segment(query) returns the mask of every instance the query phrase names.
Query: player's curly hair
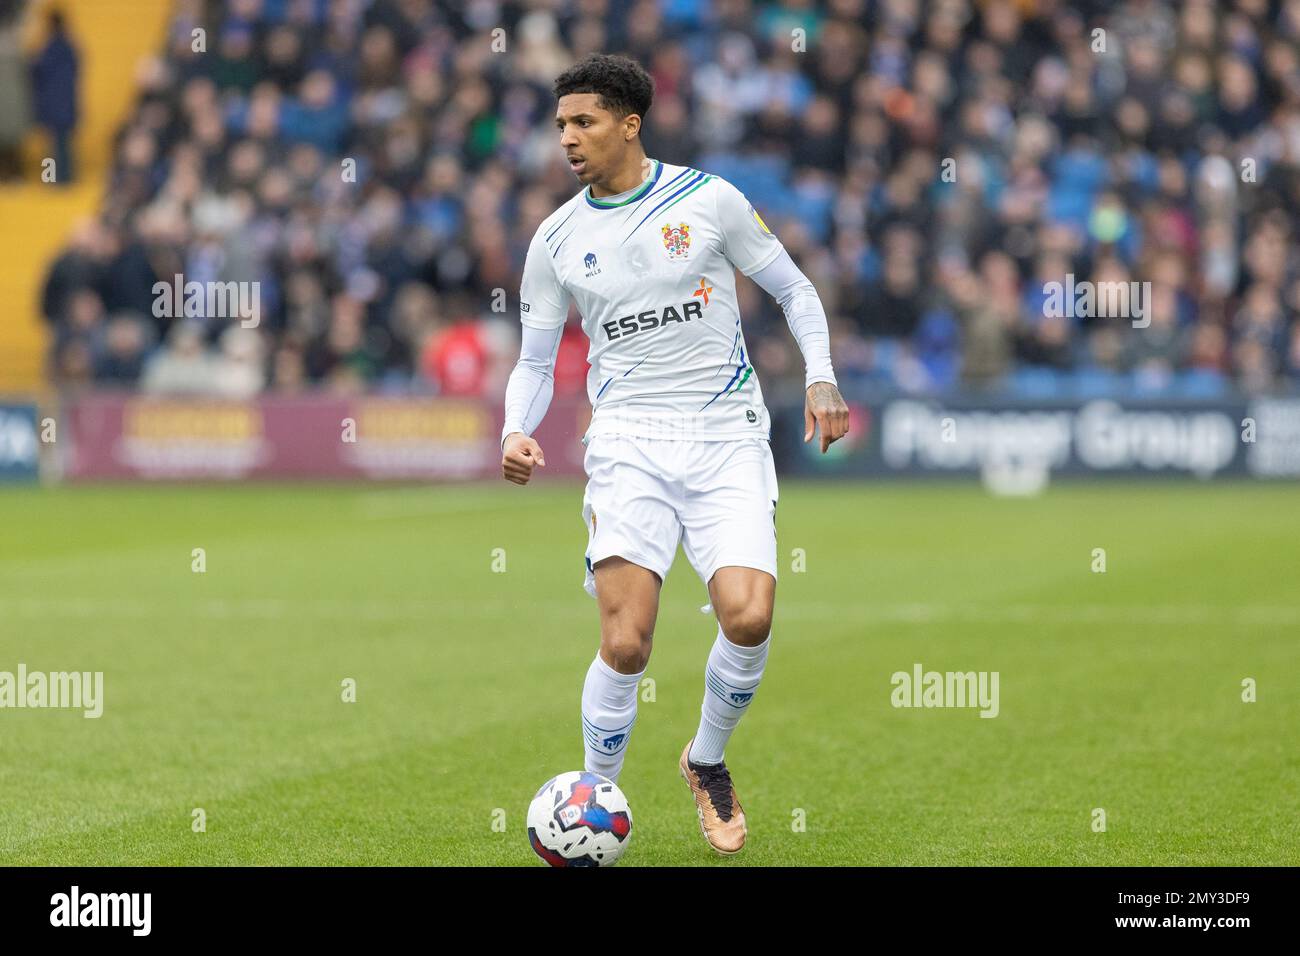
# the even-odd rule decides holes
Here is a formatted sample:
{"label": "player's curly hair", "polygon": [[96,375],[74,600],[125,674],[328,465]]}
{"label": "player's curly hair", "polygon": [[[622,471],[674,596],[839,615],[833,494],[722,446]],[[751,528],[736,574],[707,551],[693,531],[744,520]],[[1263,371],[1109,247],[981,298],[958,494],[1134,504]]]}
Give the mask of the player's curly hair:
{"label": "player's curly hair", "polygon": [[621,118],[634,113],[644,118],[652,103],[654,91],[654,80],[638,63],[625,55],[591,54],[558,76],[552,89],[556,98],[573,93],[595,93],[600,97],[599,105]]}

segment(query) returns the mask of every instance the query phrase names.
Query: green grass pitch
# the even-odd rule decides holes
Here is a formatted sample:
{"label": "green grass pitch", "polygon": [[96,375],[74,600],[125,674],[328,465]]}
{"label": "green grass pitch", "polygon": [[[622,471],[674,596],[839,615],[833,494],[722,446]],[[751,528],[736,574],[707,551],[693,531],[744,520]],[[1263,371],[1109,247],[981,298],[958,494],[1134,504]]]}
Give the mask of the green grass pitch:
{"label": "green grass pitch", "polygon": [[[642,703],[622,779],[636,821],[624,865],[933,864],[1300,864],[1300,486],[1124,484],[1061,485],[1029,500],[992,499],[974,485],[824,484],[784,481],[777,514],[782,565],[768,673],[726,754],[748,814],[749,844],[737,858],[716,858],[704,843],[676,759],[698,720],[705,657],[715,632],[703,586],[680,552],[665,587],[650,668],[655,700]],[[526,843],[525,810],[534,791],[553,774],[582,766],[578,705],[582,680],[597,645],[596,605],[582,590],[581,485],[541,479],[530,486],[361,487],[320,485],[0,489],[0,669],[104,671],[103,718],[62,710],[0,710],[0,864],[540,864]],[[891,707],[891,674],[919,662],[927,669],[1000,673],[1000,713]],[[1092,572],[1093,548],[1106,549],[1106,573]],[[1243,679],[1257,681],[1257,702],[1242,702]],[[206,573],[192,572],[192,549],[205,549]],[[343,679],[356,680],[357,702],[342,702]],[[193,809],[206,811],[206,832],[192,832]],[[1093,832],[1094,808],[1106,811],[1106,832]],[[804,550],[806,571],[791,571],[793,549]]]}

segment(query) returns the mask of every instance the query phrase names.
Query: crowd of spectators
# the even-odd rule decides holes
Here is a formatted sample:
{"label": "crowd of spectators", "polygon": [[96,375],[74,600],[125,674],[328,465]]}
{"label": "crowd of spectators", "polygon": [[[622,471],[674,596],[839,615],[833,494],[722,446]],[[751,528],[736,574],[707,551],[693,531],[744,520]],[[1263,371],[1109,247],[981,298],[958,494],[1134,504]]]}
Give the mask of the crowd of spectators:
{"label": "crowd of spectators", "polygon": [[[518,285],[526,248],[539,222],[578,189],[559,149],[550,82],[588,52],[625,52],[645,65],[657,87],[642,133],[648,155],[723,175],[745,192],[817,287],[831,321],[834,364],[846,397],[886,388],[927,395],[962,388],[1033,397],[1100,394],[1204,397],[1294,391],[1300,380],[1300,0],[781,0],[531,0],[176,0],[166,48],[135,71],[138,100],[117,141],[111,182],[100,216],[80,227],[47,278],[43,307],[54,330],[51,375],[63,388],[114,386],[238,395],[310,388],[499,396],[518,352]],[[262,314],[255,330],[226,318],[156,317],[155,282],[259,281]],[[777,304],[746,280],[740,299],[752,355],[768,390],[802,382],[802,365]],[[1149,322],[1055,315],[1045,304],[1047,283],[1150,281]],[[573,315],[559,355],[557,393],[584,388],[586,341]]]}

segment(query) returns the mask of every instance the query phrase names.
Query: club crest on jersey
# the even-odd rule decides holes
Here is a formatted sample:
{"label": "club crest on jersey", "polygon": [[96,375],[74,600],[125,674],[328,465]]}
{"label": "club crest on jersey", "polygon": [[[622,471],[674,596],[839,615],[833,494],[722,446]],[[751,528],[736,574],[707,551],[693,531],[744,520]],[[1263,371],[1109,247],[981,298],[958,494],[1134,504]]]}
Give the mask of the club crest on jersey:
{"label": "club crest on jersey", "polygon": [[601,269],[597,267],[597,256],[592,252],[588,252],[584,258],[584,265],[587,270],[585,276],[589,278],[601,274]]}
{"label": "club crest on jersey", "polygon": [[679,223],[676,227],[666,224],[662,227],[663,240],[668,259],[673,261],[682,260],[688,256],[690,245],[690,236],[688,223]]}

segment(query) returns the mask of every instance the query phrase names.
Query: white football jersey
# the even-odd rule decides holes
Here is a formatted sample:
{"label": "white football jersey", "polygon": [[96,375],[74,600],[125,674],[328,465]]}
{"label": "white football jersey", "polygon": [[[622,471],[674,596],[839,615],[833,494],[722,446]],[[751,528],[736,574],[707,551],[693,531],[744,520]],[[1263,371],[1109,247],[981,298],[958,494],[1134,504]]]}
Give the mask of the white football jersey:
{"label": "white football jersey", "polygon": [[742,330],[735,289],[735,268],[748,276],[774,261],[783,247],[739,189],[717,176],[653,160],[650,178],[625,194],[599,199],[586,187],[543,222],[530,243],[521,286],[521,323],[546,330],[564,325],[572,299],[583,319],[583,328],[590,341],[587,389],[594,413],[583,442],[598,434],[620,433],[645,437],[726,440],[754,436],[770,438],[770,421]]}

